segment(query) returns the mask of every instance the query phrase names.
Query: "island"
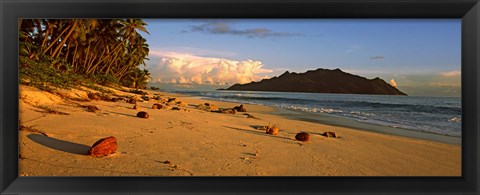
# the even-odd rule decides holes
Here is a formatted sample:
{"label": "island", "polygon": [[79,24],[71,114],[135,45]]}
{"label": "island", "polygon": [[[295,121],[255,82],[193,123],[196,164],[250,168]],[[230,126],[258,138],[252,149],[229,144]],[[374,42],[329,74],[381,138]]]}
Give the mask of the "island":
{"label": "island", "polygon": [[337,68],[333,70],[320,68],[316,70],[310,70],[304,73],[296,73],[287,71],[278,77],[276,76],[269,79],[264,79],[259,82],[253,82],[245,84],[236,84],[224,90],[251,91],[263,91],[286,92],[299,92],[322,93],[358,94],[394,95],[408,95],[379,78],[370,79],[345,72]]}

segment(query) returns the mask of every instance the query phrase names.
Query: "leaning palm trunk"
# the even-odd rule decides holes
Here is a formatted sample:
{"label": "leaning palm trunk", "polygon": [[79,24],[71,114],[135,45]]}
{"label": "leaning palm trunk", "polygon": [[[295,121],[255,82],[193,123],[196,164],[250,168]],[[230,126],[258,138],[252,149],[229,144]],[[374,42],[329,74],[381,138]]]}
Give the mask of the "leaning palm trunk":
{"label": "leaning palm trunk", "polygon": [[69,28],[65,28],[57,37],[57,38],[50,43],[45,50],[43,50],[42,54],[46,54],[46,52],[50,50],[53,46],[61,37],[68,29]]}
{"label": "leaning palm trunk", "polygon": [[60,54],[61,48],[65,46],[64,45],[75,29],[77,23],[78,22],[74,21],[68,33],[65,37],[63,37],[62,41],[56,48],[53,52],[51,56],[52,57],[56,57],[57,59]]}

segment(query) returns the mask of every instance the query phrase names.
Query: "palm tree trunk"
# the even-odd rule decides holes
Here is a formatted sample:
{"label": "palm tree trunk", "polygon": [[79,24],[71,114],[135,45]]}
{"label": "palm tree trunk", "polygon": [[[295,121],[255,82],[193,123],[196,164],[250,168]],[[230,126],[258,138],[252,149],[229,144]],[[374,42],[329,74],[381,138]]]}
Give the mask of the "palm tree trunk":
{"label": "palm tree trunk", "polygon": [[67,53],[65,54],[65,58],[64,59],[68,61],[68,56],[69,58],[70,49],[68,45],[67,47]]}
{"label": "palm tree trunk", "polygon": [[49,35],[49,33],[48,28],[45,33],[44,38],[41,45],[41,47],[42,49],[45,45]]}
{"label": "palm tree trunk", "polygon": [[78,46],[78,42],[75,47],[75,48],[72,61],[72,67],[74,71],[75,73],[76,71],[76,66],[75,65],[77,52]]}
{"label": "palm tree trunk", "polygon": [[93,64],[92,70],[96,70],[101,63],[108,59],[107,56],[108,58],[109,54],[108,55],[104,57],[104,55],[106,51],[104,50],[101,55],[97,61],[98,61],[94,66]]}
{"label": "palm tree trunk", "polygon": [[90,52],[90,43],[88,43],[88,45],[86,53],[86,57],[84,58],[83,69],[85,71],[86,71],[87,65],[87,60],[89,56]]}
{"label": "palm tree trunk", "polygon": [[87,65],[87,69],[86,74],[90,74],[90,73],[92,69],[91,70],[94,61],[97,57],[98,54],[94,53],[93,56],[94,57],[90,59]]}
{"label": "palm tree trunk", "polygon": [[52,41],[52,43],[41,53],[44,54],[56,43],[54,42],[56,42],[60,39],[63,34],[69,29],[67,28],[66,27],[54,41]]}
{"label": "palm tree trunk", "polygon": [[118,78],[116,75],[116,78],[120,79],[126,75],[126,72],[127,74],[130,67],[126,65],[124,67],[120,69],[118,73]]}
{"label": "palm tree trunk", "polygon": [[69,37],[73,32],[76,26],[77,21],[74,21],[74,22],[68,33],[62,40],[62,41],[57,47],[54,51],[53,55],[51,56],[54,57],[58,57],[60,54],[61,49],[68,39]]}
{"label": "palm tree trunk", "polygon": [[114,63],[119,55],[118,56],[119,52],[117,52],[113,59],[114,60],[110,60],[112,61],[108,64],[107,69],[105,73],[105,76],[108,75],[108,74],[110,70],[111,65]]}

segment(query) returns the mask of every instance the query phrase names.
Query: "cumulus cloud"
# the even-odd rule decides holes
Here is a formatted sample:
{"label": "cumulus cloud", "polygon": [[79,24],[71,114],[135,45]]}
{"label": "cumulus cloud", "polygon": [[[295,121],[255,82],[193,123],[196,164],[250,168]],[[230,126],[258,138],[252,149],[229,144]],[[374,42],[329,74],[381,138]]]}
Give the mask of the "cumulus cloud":
{"label": "cumulus cloud", "polygon": [[148,65],[153,81],[168,83],[187,84],[191,83],[200,84],[218,84],[222,85],[240,83],[246,83],[263,79],[266,77],[259,74],[272,72],[272,70],[261,68],[264,66],[262,62],[257,60],[247,60],[239,61],[221,58],[202,57],[191,54],[168,52],[150,51],[150,58],[159,58],[158,62]]}
{"label": "cumulus cloud", "polygon": [[393,79],[390,80],[390,85],[394,87],[397,87],[397,84],[395,80]]}
{"label": "cumulus cloud", "polygon": [[182,31],[184,32],[199,32],[211,34],[225,34],[234,35],[245,36],[249,38],[257,38],[278,37],[283,37],[300,36],[303,34],[299,33],[276,32],[270,29],[264,28],[239,29],[233,28],[230,23],[219,21],[213,21],[202,24],[192,26],[187,30]]}
{"label": "cumulus cloud", "polygon": [[456,70],[454,71],[444,72],[440,73],[442,76],[447,77],[456,77],[461,75],[461,71]]}
{"label": "cumulus cloud", "polygon": [[373,56],[369,58],[372,60],[380,60],[384,59],[384,56]]}

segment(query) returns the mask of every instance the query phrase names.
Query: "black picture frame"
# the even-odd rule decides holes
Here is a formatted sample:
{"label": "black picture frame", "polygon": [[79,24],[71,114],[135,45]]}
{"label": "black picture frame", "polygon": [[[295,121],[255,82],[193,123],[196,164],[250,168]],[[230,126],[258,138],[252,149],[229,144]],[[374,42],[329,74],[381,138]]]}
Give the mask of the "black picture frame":
{"label": "black picture frame", "polygon": [[[1,97],[0,106],[0,194],[26,194],[30,193],[57,194],[140,193],[162,193],[166,194],[181,193],[225,194],[230,193],[240,194],[247,193],[264,194],[268,193],[291,194],[309,193],[318,194],[385,194],[389,193],[404,194],[480,194],[479,166],[480,162],[479,147],[479,123],[480,43],[480,4],[478,0],[304,0],[297,1],[291,0],[245,0],[241,1],[229,0],[203,0],[199,1],[189,0],[163,0],[159,1],[147,0],[138,1],[132,0],[123,1],[93,0],[80,1],[76,0],[40,0],[36,1],[26,0],[0,0],[1,21],[0,42],[1,75],[0,80]],[[18,18],[462,18],[462,177],[18,177],[18,171]]]}

